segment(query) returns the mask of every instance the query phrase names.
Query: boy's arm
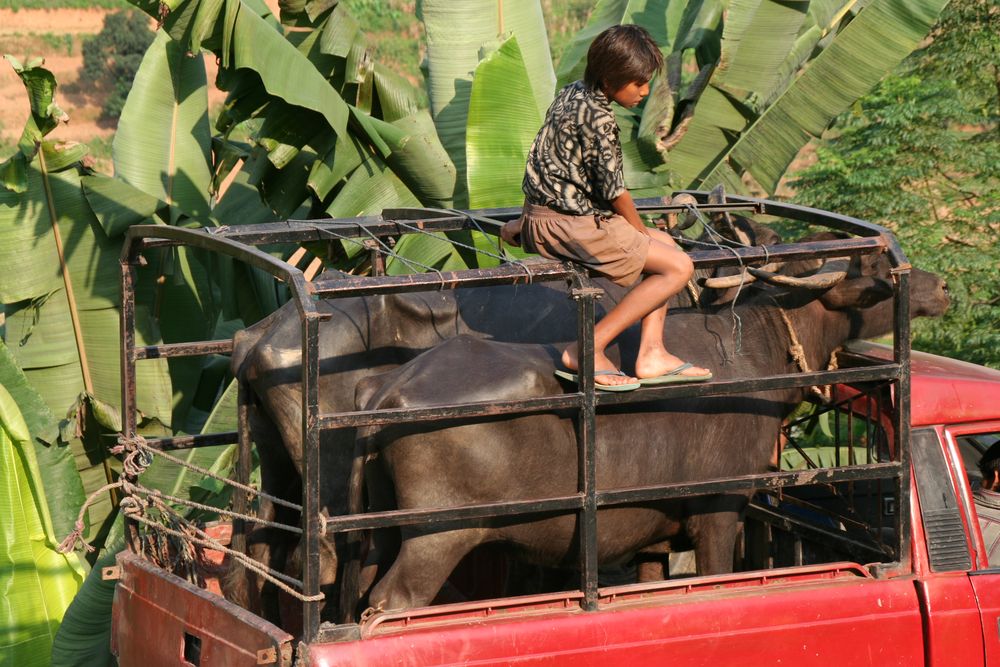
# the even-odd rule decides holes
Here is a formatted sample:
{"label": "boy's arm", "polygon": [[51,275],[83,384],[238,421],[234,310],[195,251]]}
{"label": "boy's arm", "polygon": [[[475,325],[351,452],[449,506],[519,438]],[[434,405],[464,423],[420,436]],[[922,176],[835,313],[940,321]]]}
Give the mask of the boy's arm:
{"label": "boy's arm", "polygon": [[621,194],[610,202],[611,206],[615,213],[622,216],[631,224],[644,234],[649,234],[648,230],[643,224],[636,208],[633,200],[628,190],[624,190]]}

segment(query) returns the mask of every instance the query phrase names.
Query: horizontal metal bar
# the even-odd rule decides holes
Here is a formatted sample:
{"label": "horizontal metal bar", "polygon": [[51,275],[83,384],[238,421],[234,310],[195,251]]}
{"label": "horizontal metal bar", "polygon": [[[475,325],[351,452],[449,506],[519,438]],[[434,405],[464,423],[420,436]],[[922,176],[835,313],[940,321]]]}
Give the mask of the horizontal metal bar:
{"label": "horizontal metal bar", "polygon": [[[323,298],[345,297],[372,294],[412,292],[560,280],[572,278],[572,267],[565,263],[547,260],[532,260],[525,262],[508,263],[494,268],[370,277],[359,276],[317,281],[310,285],[311,293]],[[788,261],[801,259],[881,252],[885,249],[882,238],[845,239],[759,247],[734,248],[726,250],[695,251],[688,254],[698,268],[777,260]],[[528,267],[530,274],[523,267]]]}
{"label": "horizontal metal bar", "polygon": [[449,404],[412,408],[392,408],[324,414],[319,417],[319,428],[324,429],[348,428],[399,423],[419,422],[519,414],[527,414],[564,409],[571,409],[579,406],[581,394],[575,392],[561,395],[506,401],[487,401]]}
{"label": "horizontal metal bar", "polygon": [[[862,236],[881,236],[889,231],[886,228],[867,221],[849,216],[789,203],[735,195],[726,195],[727,202],[742,203],[751,203],[759,205],[763,214],[791,219],[824,226]],[[708,193],[700,191],[685,191],[693,196],[700,202],[707,201]]]}
{"label": "horizontal metal bar", "polygon": [[[425,214],[404,218],[405,209],[386,210],[383,215],[336,219],[322,218],[305,221],[291,220],[284,222],[216,228],[212,235],[248,245],[258,245],[276,243],[306,243],[331,239],[331,232],[345,238],[366,238],[372,236],[397,236],[412,232],[408,227],[430,232],[445,232],[476,228],[465,214],[443,215],[444,211],[413,209],[414,214]],[[487,233],[498,233],[498,226],[490,222],[503,223],[521,216],[521,206],[468,211]],[[760,212],[764,207],[755,202],[728,202],[721,204],[704,204],[697,206],[699,212],[708,213],[749,211]],[[638,210],[642,213],[658,213],[681,212],[688,210],[687,206],[665,204],[663,198],[647,198],[635,201]]]}
{"label": "horizontal metal bar", "polygon": [[146,439],[146,444],[155,449],[162,451],[173,451],[212,446],[235,444],[238,440],[238,435],[236,431],[207,434],[200,434]]}
{"label": "horizontal metal bar", "polygon": [[[394,408],[322,414],[319,418],[319,429],[352,428],[401,423],[409,423],[535,413],[578,408],[582,397],[578,391],[564,394],[507,401],[484,401],[444,404],[410,408]],[[648,387],[620,394],[598,394],[598,405],[621,404],[688,396],[704,396],[752,392],[793,387],[893,379],[898,376],[898,368],[894,363],[855,369],[841,369],[804,374],[798,373],[743,380],[727,380],[690,384],[681,384],[662,387]]]}
{"label": "horizontal metal bar", "polygon": [[605,506],[701,495],[767,489],[825,483],[856,481],[898,477],[902,466],[896,462],[889,463],[869,464],[846,467],[817,469],[801,471],[767,473],[693,482],[674,483],[622,489],[598,491],[598,505]]}
{"label": "horizontal metal bar", "polygon": [[193,356],[211,354],[227,354],[232,352],[233,346],[233,340],[208,341],[155,345],[135,348],[133,359],[138,360],[160,358]]}
{"label": "horizontal metal bar", "polygon": [[[900,463],[882,463],[827,469],[759,474],[694,482],[686,482],[599,491],[596,495],[598,507],[602,507],[700,495],[767,489],[822,483],[857,481],[898,477],[901,469]],[[494,517],[574,511],[583,507],[584,498],[582,494],[538,499],[485,503],[453,507],[410,510],[398,510],[331,517],[324,520],[324,534],[426,523],[455,522]]]}
{"label": "horizontal metal bar", "polygon": [[597,406],[616,405],[647,400],[658,400],[668,398],[695,397],[739,393],[749,393],[818,385],[838,384],[897,379],[900,371],[897,364],[880,364],[863,368],[841,369],[808,373],[796,373],[741,380],[726,380],[658,386],[643,388],[631,392],[611,393],[599,392],[596,398]]}
{"label": "horizontal metal bar", "polygon": [[504,264],[496,268],[384,276],[342,278],[318,281],[311,284],[310,289],[313,294],[324,298],[354,296],[387,293],[398,293],[486,286],[504,284],[515,284],[545,281],[568,280],[576,274],[572,267],[561,261],[534,261]]}
{"label": "horizontal metal bar", "polygon": [[789,261],[851,255],[880,253],[886,251],[886,242],[880,237],[857,238],[804,242],[764,246],[730,247],[725,249],[695,250],[687,253],[697,268],[706,268],[752,262]]}
{"label": "horizontal metal bar", "polygon": [[398,510],[324,518],[324,535],[339,532],[409,525],[417,523],[437,523],[461,520],[469,520],[493,517],[545,513],[559,513],[579,510],[583,505],[583,494],[575,494],[567,496],[559,496],[542,499],[518,501],[507,501],[443,508],[411,510]]}

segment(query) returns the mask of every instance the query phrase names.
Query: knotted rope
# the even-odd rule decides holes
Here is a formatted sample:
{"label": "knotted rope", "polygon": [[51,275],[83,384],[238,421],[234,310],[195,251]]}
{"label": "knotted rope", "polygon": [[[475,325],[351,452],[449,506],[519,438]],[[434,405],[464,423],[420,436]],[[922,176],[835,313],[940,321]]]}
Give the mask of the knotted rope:
{"label": "knotted rope", "polygon": [[[804,348],[801,343],[791,320],[784,308],[779,307],[778,311],[786,327],[790,339],[789,354],[803,373],[811,373],[810,366],[806,357]],[[812,385],[808,388],[815,393],[826,405],[832,402],[832,389],[830,385],[824,385],[820,387],[816,385]],[[834,370],[838,369],[837,353],[842,350],[842,346],[837,346],[830,354],[826,370]]]}
{"label": "knotted rope", "polygon": [[[140,485],[137,479],[152,463],[156,455],[200,474],[220,481],[233,487],[299,511],[302,507],[222,476],[151,447],[142,435],[131,437],[120,436],[117,445],[110,450],[114,454],[123,454],[123,474],[119,481],[105,486],[89,495],[80,510],[74,528],[60,544],[58,550],[64,553],[71,552],[78,540],[89,553],[96,549],[82,538],[85,512],[98,496],[111,489],[121,488],[124,496],[119,505],[123,515],[154,530],[158,534],[178,538],[179,542],[173,544],[176,556],[172,558],[170,544],[150,539],[151,559],[162,566],[177,567],[179,561],[189,565],[196,559],[193,544],[218,551],[230,557],[287,593],[302,601],[317,601],[325,599],[323,594],[305,595],[291,587],[288,583],[301,586],[301,582],[259,563],[249,556],[227,547],[168,505],[166,501],[300,534],[301,528],[286,525],[180,498]],[[151,510],[159,514],[158,520],[149,516]]]}

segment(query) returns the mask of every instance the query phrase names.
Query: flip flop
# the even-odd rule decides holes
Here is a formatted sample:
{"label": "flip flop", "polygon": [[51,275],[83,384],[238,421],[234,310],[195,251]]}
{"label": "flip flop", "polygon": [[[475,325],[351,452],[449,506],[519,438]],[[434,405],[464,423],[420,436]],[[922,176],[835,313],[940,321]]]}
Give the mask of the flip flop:
{"label": "flip flop", "polygon": [[[617,385],[606,385],[595,382],[595,388],[599,390],[620,392],[633,391],[641,386],[639,382],[629,383]],[[579,384],[579,375],[568,371],[557,369],[553,371],[556,376]],[[617,376],[628,377],[625,373],[619,370],[599,370],[594,373],[595,376]]]}
{"label": "flip flop", "polygon": [[711,372],[705,375],[693,376],[680,375],[685,370],[693,367],[693,364],[685,362],[664,374],[648,378],[640,378],[638,383],[642,386],[646,386],[659,385],[671,383],[698,382],[708,380],[712,378]]}

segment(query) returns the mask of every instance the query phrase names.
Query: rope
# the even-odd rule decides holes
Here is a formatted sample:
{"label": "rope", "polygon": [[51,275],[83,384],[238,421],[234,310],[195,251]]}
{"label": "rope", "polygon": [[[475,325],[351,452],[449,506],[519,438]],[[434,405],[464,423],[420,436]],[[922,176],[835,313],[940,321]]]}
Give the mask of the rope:
{"label": "rope", "polygon": [[[508,263],[516,265],[526,273],[529,283],[534,279],[530,268],[521,260],[512,259],[508,254],[498,254],[503,252],[499,245],[490,239],[497,252],[495,253],[448,238],[444,238],[419,227],[397,220],[395,224],[413,233],[422,234],[440,242],[446,243],[452,246],[469,250],[477,254],[496,259],[503,263]],[[443,274],[440,270],[404,256],[394,250],[380,238],[364,226],[350,223],[352,227],[356,227],[360,229],[379,246],[375,251],[384,256],[396,259],[404,263],[412,270],[421,270],[436,273],[443,287],[445,282]],[[348,243],[367,248],[361,240],[337,233],[328,228],[310,224],[310,227],[318,232]],[[484,231],[477,218],[466,212],[455,209],[443,209],[442,212],[461,215],[467,218],[471,224],[487,238],[492,236]]]}
{"label": "rope", "polygon": [[74,524],[74,528],[57,547],[57,551],[61,553],[68,553],[74,549],[77,541],[80,541],[85,550],[89,553],[95,552],[95,548],[86,541],[82,537],[85,526],[83,519],[85,512],[95,501],[96,497],[106,492],[123,486],[123,481],[107,484],[90,494],[84,502],[78,514],[78,518]]}
{"label": "rope", "polygon": [[[493,258],[505,263],[509,263],[514,264],[525,271],[530,282],[533,277],[529,267],[528,268],[522,260],[513,260],[508,256],[504,256],[497,254],[447,238],[442,238],[426,230],[409,225],[401,221],[396,221],[398,225],[413,232],[423,234],[440,241],[448,243],[454,246],[470,250],[478,254]],[[474,218],[466,214],[473,223],[476,224]],[[485,234],[477,224],[478,230]],[[459,213],[465,213],[460,211],[455,211]]]}
{"label": "rope", "polygon": [[[117,482],[106,485],[89,496],[82,506],[73,530],[56,548],[63,553],[71,551],[78,540],[88,552],[94,552],[94,547],[81,538],[84,528],[83,515],[99,494],[114,488],[122,488],[125,494],[119,506],[124,515],[161,533],[179,538],[182,544],[177,550],[177,558],[171,559],[169,545],[160,545],[154,561],[161,565],[169,562],[171,570],[176,569],[178,561],[193,562],[192,543],[217,550],[229,556],[294,597],[303,601],[316,601],[324,599],[323,594],[306,596],[287,585],[285,581],[300,585],[298,581],[259,563],[247,555],[224,546],[164,502],[165,500],[266,526],[280,528],[301,534],[301,528],[285,525],[175,497],[131,482],[152,463],[153,455],[158,455],[242,489],[276,500],[280,500],[249,487],[221,477],[150,447],[141,435],[133,438],[120,437],[118,446],[111,450],[115,453],[127,452],[123,462],[124,476]],[[160,513],[160,521],[149,518],[146,514],[152,508]],[[185,528],[184,532],[163,524],[164,519]]]}
{"label": "rope", "polygon": [[272,502],[300,512],[302,509],[301,505],[296,504],[227,478],[173,456],[163,451],[149,446],[143,436],[138,435],[133,438],[120,437],[118,446],[111,449],[111,452],[117,454],[127,450],[133,446],[152,455],[158,456],[193,471]]}
{"label": "rope", "polygon": [[[718,232],[699,209],[694,204],[688,203],[684,205],[701,222],[708,235],[711,242],[706,242],[684,238],[684,240],[696,245],[701,245],[732,252],[736,259],[740,268],[740,281],[735,294],[729,305],[730,314],[733,324],[731,334],[733,341],[733,353],[731,357],[723,346],[724,363],[731,363],[735,356],[739,356],[742,352],[742,319],[736,311],[735,307],[746,283],[746,275],[745,266],[742,258],[733,246],[754,247],[737,240],[733,241]],[[769,258],[769,252],[766,246],[761,246],[765,253],[765,264]]]}
{"label": "rope", "polygon": [[302,529],[298,527],[270,521],[251,515],[243,514],[181,498],[166,494],[156,489],[151,489],[136,485],[133,490],[137,493],[144,493],[152,497],[160,498],[177,504],[218,514],[232,518],[245,520],[261,526],[271,527],[284,530],[298,534],[302,534]]}
{"label": "rope", "polygon": [[[804,349],[800,342],[792,322],[784,308],[779,307],[778,310],[789,334],[790,342],[789,353],[803,373],[811,373]],[[830,385],[824,385],[822,388],[816,385],[811,385],[810,388],[824,403],[829,404],[832,400],[832,389]],[[831,352],[826,370],[835,370],[838,366],[836,355],[843,348],[839,346]]]}
{"label": "rope", "polygon": [[188,542],[219,551],[237,560],[247,568],[274,584],[285,592],[302,601],[320,601],[326,598],[324,594],[310,595],[305,595],[283,582],[290,581],[298,585],[300,582],[288,576],[260,564],[249,556],[226,547],[196,526],[192,529],[201,537],[194,537],[189,534],[168,527],[145,516],[140,513],[130,514],[130,518],[149,526],[157,531],[172,535]]}

